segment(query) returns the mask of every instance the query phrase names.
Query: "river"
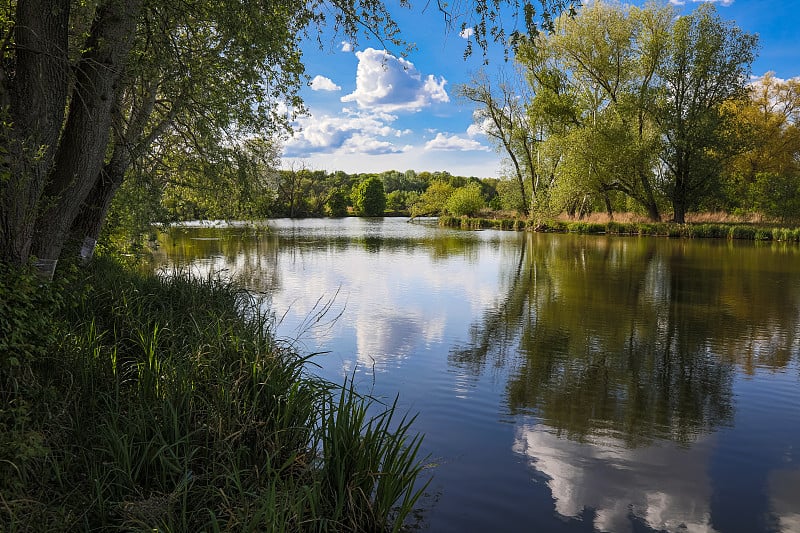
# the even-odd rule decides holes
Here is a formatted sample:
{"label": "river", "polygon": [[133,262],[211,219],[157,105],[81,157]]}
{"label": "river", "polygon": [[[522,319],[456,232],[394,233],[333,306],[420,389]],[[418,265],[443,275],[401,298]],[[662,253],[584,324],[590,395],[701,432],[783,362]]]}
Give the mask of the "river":
{"label": "river", "polygon": [[428,456],[430,481],[416,526],[431,532],[601,531],[800,532],[800,247],[792,244],[439,229],[432,220],[352,219],[272,220],[262,224],[188,224],[161,233],[152,268],[167,272],[174,268],[233,277],[262,295],[275,317],[277,335],[305,353],[318,353],[310,370],[338,383],[351,376],[361,391],[390,402],[399,394],[400,409],[419,414],[413,427],[425,435],[421,451]]}

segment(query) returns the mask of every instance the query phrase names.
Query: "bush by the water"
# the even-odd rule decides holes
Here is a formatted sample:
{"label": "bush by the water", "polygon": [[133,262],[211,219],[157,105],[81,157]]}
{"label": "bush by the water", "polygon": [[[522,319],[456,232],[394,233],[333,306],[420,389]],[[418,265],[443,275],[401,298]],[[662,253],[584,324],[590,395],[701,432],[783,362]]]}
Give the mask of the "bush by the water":
{"label": "bush by the water", "polygon": [[411,419],[397,419],[396,407],[360,397],[351,384],[339,387],[308,374],[307,359],[272,339],[268,316],[249,293],[228,283],[176,274],[162,278],[137,274],[101,259],[87,272],[74,270],[62,284],[42,285],[35,276],[5,270],[0,284],[0,492],[0,531],[158,530],[163,531],[378,531],[399,529],[422,492],[414,483],[423,468],[417,456],[421,437],[411,432]]}

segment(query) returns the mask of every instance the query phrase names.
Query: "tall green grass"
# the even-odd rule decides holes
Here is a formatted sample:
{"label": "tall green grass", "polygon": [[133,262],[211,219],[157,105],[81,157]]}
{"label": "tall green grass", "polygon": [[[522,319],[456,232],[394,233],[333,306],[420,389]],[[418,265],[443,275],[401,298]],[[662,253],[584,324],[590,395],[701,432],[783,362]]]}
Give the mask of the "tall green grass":
{"label": "tall green grass", "polygon": [[[44,308],[31,298],[0,309],[3,321],[17,312],[41,318],[38,332],[25,330],[23,339],[4,335],[0,365],[0,531],[158,530],[163,531],[398,531],[423,491],[415,484],[423,469],[418,455],[421,437],[412,432],[413,417],[397,419],[397,404],[384,406],[357,393],[350,382],[340,387],[312,376],[308,359],[272,339],[269,316],[245,290],[213,278],[200,279],[178,274],[163,278],[137,274],[102,259],[87,273],[74,273],[61,285],[63,297],[47,299]],[[3,286],[0,293],[44,290],[33,277],[14,279],[15,287]]]}

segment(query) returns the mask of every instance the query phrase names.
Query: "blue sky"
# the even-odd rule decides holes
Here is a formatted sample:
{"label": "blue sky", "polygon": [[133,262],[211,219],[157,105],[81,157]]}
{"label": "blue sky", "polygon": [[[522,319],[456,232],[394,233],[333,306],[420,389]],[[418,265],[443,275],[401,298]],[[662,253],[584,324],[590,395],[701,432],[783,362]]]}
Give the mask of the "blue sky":
{"label": "blue sky", "polygon": [[[498,177],[502,174],[501,157],[472,123],[473,108],[456,98],[454,87],[467,81],[482,66],[483,58],[479,51],[465,61],[463,55],[467,41],[455,30],[448,32],[434,1],[424,10],[425,2],[416,2],[413,9],[393,8],[392,12],[398,22],[405,40],[417,46],[406,58],[399,57],[399,50],[386,51],[380,43],[365,39],[353,44],[334,37],[323,36],[324,47],[321,51],[315,41],[305,48],[305,64],[312,83],[301,92],[310,114],[297,120],[295,135],[285,143],[283,166],[354,172],[381,172],[387,170],[447,171],[459,176]],[[760,42],[759,54],[753,66],[754,76],[770,71],[784,79],[800,76],[800,2],[796,0],[723,0],[715,2],[721,17],[735,21],[745,31],[758,34]],[[497,48],[489,50],[487,72],[492,73],[503,67],[503,53]],[[694,0],[671,0],[683,12],[690,12],[698,5]]]}

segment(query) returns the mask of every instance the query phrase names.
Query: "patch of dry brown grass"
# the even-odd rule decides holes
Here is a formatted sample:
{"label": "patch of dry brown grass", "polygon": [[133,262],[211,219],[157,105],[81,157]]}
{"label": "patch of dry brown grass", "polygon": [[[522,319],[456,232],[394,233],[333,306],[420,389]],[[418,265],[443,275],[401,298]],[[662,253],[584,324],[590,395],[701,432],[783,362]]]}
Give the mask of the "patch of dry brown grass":
{"label": "patch of dry brown grass", "polygon": [[[721,211],[709,212],[687,213],[685,222],[695,224],[708,224],[712,223],[723,224],[761,224],[777,222],[758,214],[736,215]],[[647,223],[651,222],[647,216],[641,214],[629,212],[618,212],[613,215],[613,222],[626,223]],[[612,219],[604,212],[594,212],[579,220],[591,223],[609,223]],[[561,213],[555,220],[563,222],[576,222],[578,218],[571,218],[565,213]],[[672,213],[662,213],[662,222],[668,222],[672,220]]]}
{"label": "patch of dry brown grass", "polygon": [[744,215],[736,215],[720,211],[715,212],[686,213],[686,222],[691,223],[707,223],[730,224],[759,224],[771,221],[766,219],[760,214],[756,213]]}
{"label": "patch of dry brown grass", "polygon": [[[650,222],[646,216],[630,212],[620,212],[618,213],[614,213],[613,219],[614,222],[625,223],[645,223]],[[580,219],[580,221],[592,223],[604,224],[613,220],[605,212],[594,212]],[[565,213],[561,213],[555,220],[562,222],[574,222],[579,220],[577,217],[571,218]]]}

